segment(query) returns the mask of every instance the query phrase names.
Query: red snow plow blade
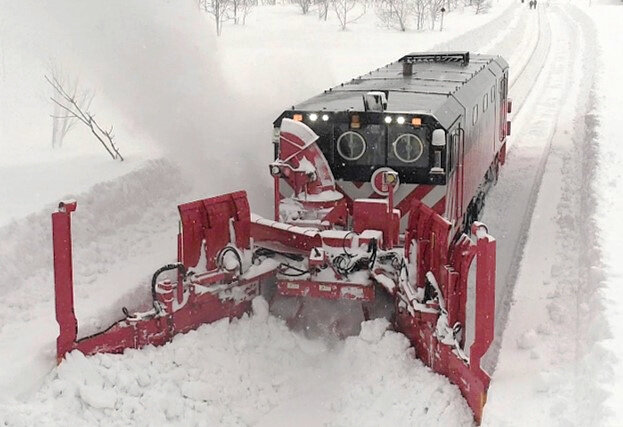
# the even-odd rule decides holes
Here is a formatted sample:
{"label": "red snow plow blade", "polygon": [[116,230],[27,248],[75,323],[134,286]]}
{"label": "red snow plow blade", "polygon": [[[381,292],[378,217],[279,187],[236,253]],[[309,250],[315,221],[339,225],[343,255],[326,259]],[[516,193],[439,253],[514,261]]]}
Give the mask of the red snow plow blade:
{"label": "red snow plow blade", "polygon": [[[142,313],[131,313],[124,309],[124,318],[100,333],[79,339],[74,308],[71,245],[71,215],[77,203],[61,203],[57,212],[52,214],[54,250],[56,317],[61,330],[57,342],[57,358],[59,362],[73,349],[89,355],[100,352],[119,353],[129,348],[166,344],[175,335],[223,318],[239,317],[249,311],[253,297],[263,295],[271,302],[317,300],[348,302],[361,305],[364,320],[374,317],[374,303],[380,293],[391,301],[393,327],[408,337],[422,361],[457,385],[474,413],[475,420],[480,423],[490,378],[479,365],[493,338],[495,289],[495,241],[482,223],[472,224],[473,239],[463,234],[456,237],[450,222],[419,200],[411,199],[407,229],[400,233],[400,211],[394,208],[393,195],[397,182],[397,174],[390,170],[382,171],[381,180],[388,190],[387,199],[356,199],[348,207],[333,185],[330,171],[324,169],[325,176],[309,172],[324,168],[322,153],[314,147],[313,136],[299,124],[287,123],[282,126],[282,134],[294,148],[270,166],[276,183],[275,220],[251,214],[245,192],[238,192],[179,205],[181,225],[178,237],[178,261],[156,271],[152,280],[152,309]],[[467,325],[466,316],[468,276],[472,262],[476,262],[475,325]],[[288,199],[280,196],[279,180],[284,180],[298,189],[298,196]],[[177,280],[159,280],[159,275],[168,270],[176,270]],[[465,330],[474,327],[474,341],[469,347],[465,342]],[[293,315],[301,316],[300,304]]]}
{"label": "red snow plow blade", "polygon": [[[71,213],[76,209],[76,203],[61,203],[58,211],[52,215],[53,230],[56,309],[56,317],[61,331],[57,340],[57,358],[59,363],[67,352],[78,350],[88,355],[98,353],[121,353],[127,348],[139,348],[149,345],[161,345],[171,340],[174,335],[195,329],[202,324],[209,323],[225,317],[239,317],[250,309],[250,301],[256,294],[261,279],[274,275],[271,269],[262,270],[257,268],[242,275],[220,264],[228,253],[235,253],[234,258],[238,255],[237,250],[248,250],[250,220],[248,203],[244,192],[199,201],[179,206],[183,232],[178,235],[178,262],[164,266],[153,275],[152,286],[153,308],[147,312],[131,314],[124,309],[125,318],[117,322],[104,331],[84,338],[77,339],[77,321],[74,313],[70,218]],[[178,279],[175,284],[169,280],[157,282],[158,275],[168,270],[178,270]],[[222,251],[235,232],[230,251]],[[201,272],[190,270],[190,266],[198,268]],[[200,266],[200,257],[206,263]]]}

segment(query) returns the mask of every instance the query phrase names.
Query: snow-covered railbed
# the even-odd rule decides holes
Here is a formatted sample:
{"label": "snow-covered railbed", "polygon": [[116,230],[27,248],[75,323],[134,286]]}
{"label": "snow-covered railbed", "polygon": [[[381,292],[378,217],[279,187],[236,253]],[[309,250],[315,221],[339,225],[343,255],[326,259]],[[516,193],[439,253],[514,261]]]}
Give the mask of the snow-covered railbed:
{"label": "snow-covered railbed", "polygon": [[592,218],[594,212],[592,179],[595,169],[594,121],[591,117],[594,99],[589,96],[596,67],[592,48],[595,44],[595,29],[584,13],[569,4],[552,4],[550,10],[552,26],[552,52],[543,76],[544,86],[536,92],[539,98],[529,98],[518,119],[522,140],[516,142],[509,158],[509,172],[517,172],[516,179],[503,181],[506,186],[504,205],[514,210],[518,207],[512,197],[518,194],[509,185],[521,190],[519,183],[531,176],[536,176],[535,186],[524,206],[529,216],[529,233],[524,233],[526,242],[514,289],[498,362],[490,391],[485,420],[488,425],[601,425],[604,421],[602,382],[604,367],[591,356],[595,339],[603,325],[600,305],[595,297],[598,285],[594,271],[599,262],[599,254],[594,245],[594,232]]}
{"label": "snow-covered railbed", "polygon": [[166,347],[127,351],[124,355],[98,355],[88,358],[77,352],[70,354],[65,362],[47,378],[42,388],[26,403],[0,404],[0,421],[16,427],[37,424],[72,425],[220,425],[224,426],[245,425],[275,426],[280,425],[341,425],[374,426],[381,420],[385,425],[455,426],[472,425],[472,415],[457,389],[449,384],[446,379],[425,368],[415,357],[408,341],[403,335],[387,330],[388,322],[381,319],[364,323],[361,334],[329,348],[324,342],[307,340],[290,331],[284,322],[268,315],[268,304],[260,297],[254,301],[254,315],[230,322],[224,320],[177,337]]}

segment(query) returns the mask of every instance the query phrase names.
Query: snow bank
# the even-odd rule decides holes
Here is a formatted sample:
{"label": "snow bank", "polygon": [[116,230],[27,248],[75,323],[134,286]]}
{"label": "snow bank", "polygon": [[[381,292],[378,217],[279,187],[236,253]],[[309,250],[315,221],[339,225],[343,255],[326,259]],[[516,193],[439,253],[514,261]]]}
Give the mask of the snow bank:
{"label": "snow bank", "polygon": [[[256,300],[253,305],[261,314],[232,322],[224,320],[177,337],[165,347],[126,351],[124,355],[99,355],[88,358],[75,351],[48,377],[40,391],[29,402],[0,405],[0,422],[16,426],[37,424],[192,425],[299,425],[299,421],[309,425],[378,425],[380,420],[387,426],[434,425],[455,426],[472,424],[471,415],[457,388],[448,384],[446,379],[432,373],[413,357],[413,352],[404,336],[387,330],[388,323],[382,319],[365,323],[360,337],[351,337],[333,350],[321,341],[310,341],[291,332],[282,321],[267,315],[266,301]],[[306,411],[291,412],[291,408],[306,408]]]}
{"label": "snow bank", "polygon": [[621,149],[620,113],[623,94],[623,83],[621,76],[623,61],[620,55],[623,36],[619,28],[623,13],[619,2],[604,1],[588,10],[598,29],[598,42],[600,50],[600,61],[598,65],[598,75],[591,94],[596,104],[586,117],[587,126],[592,125],[591,141],[598,142],[593,150],[598,166],[593,172],[593,201],[595,211],[591,223],[596,230],[590,241],[594,246],[590,261],[592,267],[588,273],[596,291],[584,306],[591,321],[587,330],[593,342],[587,358],[594,370],[593,374],[608,394],[600,397],[608,417],[603,420],[605,425],[620,425],[623,415],[623,357],[622,353],[623,347],[623,265],[620,258],[623,253],[623,230],[620,219],[623,208],[623,183],[621,171],[623,156]]}
{"label": "snow bank", "polygon": [[[607,149],[607,162],[598,166],[596,153],[611,143],[597,138],[595,113],[604,109],[596,108],[594,78],[600,67],[595,58],[596,33],[603,30],[595,27],[579,7],[562,3],[552,5],[547,11],[552,27],[552,50],[535,87],[538,99],[533,97],[525,106],[536,105],[531,110],[523,109],[521,115],[514,117],[514,131],[520,136],[509,155],[509,164],[499,182],[509,182],[509,172],[522,167],[532,174],[541,157],[533,155],[542,145],[548,154],[517,278],[498,362],[493,378],[483,425],[620,425],[620,417],[609,418],[611,409],[621,406],[620,379],[613,376],[613,355],[608,347],[618,343],[610,339],[604,313],[616,313],[621,304],[608,304],[608,311],[604,310],[602,264],[595,223],[607,224],[608,235],[615,236],[619,249],[609,248],[611,254],[620,254],[620,239],[616,232],[616,193],[604,183],[595,187],[593,179],[620,173],[615,150]],[[620,66],[609,64],[608,90],[613,92],[608,111],[617,111],[621,90],[615,90]],[[608,194],[607,206],[595,207],[595,194]],[[610,129],[619,129],[615,118]],[[614,389],[608,402],[608,388]]]}
{"label": "snow bank", "polygon": [[[175,168],[165,161],[155,161],[121,179],[100,183],[85,193],[65,195],[78,200],[78,209],[73,215],[73,244],[76,312],[81,336],[118,319],[121,307],[149,301],[149,275],[162,265],[175,259],[176,253],[177,212],[176,203],[187,191],[187,186]],[[51,229],[50,214],[56,209],[53,204],[41,212],[0,227],[0,268],[3,278],[0,284],[3,308],[0,312],[0,365],[7,369],[0,369],[0,399],[4,394],[15,395],[28,390],[53,367],[54,340],[58,333],[54,315]]]}

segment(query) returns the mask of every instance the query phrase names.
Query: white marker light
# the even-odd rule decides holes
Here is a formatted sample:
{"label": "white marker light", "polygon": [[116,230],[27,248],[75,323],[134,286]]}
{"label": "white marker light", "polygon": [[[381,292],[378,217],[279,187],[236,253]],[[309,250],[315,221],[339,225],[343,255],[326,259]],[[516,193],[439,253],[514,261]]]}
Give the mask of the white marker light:
{"label": "white marker light", "polygon": [[327,121],[329,120],[329,115],[327,114],[323,114],[322,116],[322,120],[326,122]]}
{"label": "white marker light", "polygon": [[398,117],[397,119],[397,123],[402,125],[403,124],[405,123],[405,118],[401,116],[402,117]]}
{"label": "white marker light", "polygon": [[392,117],[390,116],[386,116],[384,120],[386,124],[387,123],[388,124],[392,122]]}
{"label": "white marker light", "polygon": [[316,113],[312,113],[309,115],[309,119],[312,121],[316,121],[318,119],[318,115]]}

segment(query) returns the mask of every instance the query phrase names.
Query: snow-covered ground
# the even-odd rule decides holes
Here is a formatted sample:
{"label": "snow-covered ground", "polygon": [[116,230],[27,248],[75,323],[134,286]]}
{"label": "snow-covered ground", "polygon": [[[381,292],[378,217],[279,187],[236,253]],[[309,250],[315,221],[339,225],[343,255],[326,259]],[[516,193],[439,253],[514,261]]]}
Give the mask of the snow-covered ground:
{"label": "snow-covered ground", "polygon": [[623,322],[623,270],[620,257],[623,252],[623,229],[618,217],[623,211],[623,178],[620,166],[623,162],[623,153],[620,147],[620,112],[623,95],[623,83],[621,76],[623,61],[620,54],[623,43],[623,35],[618,26],[623,18],[623,10],[619,2],[591,8],[588,12],[597,27],[597,40],[599,48],[599,60],[596,64],[598,77],[591,91],[591,109],[586,117],[586,125],[592,129],[587,140],[598,148],[594,151],[598,166],[592,173],[592,200],[594,204],[593,227],[595,234],[590,241],[597,247],[590,255],[591,268],[587,275],[595,291],[589,301],[590,312],[586,314],[590,342],[586,353],[589,364],[586,372],[597,379],[602,390],[599,395],[603,402],[602,408],[609,417],[610,425],[617,425],[623,418],[623,331],[620,326]]}
{"label": "snow-covered ground", "polygon": [[[18,2],[0,1],[0,149],[0,268],[4,280],[0,287],[0,424],[277,425],[470,425],[472,417],[456,388],[415,360],[404,338],[379,321],[367,323],[361,334],[333,347],[298,336],[267,314],[262,300],[255,301],[255,315],[235,322],[207,325],[160,348],[87,358],[75,353],[58,368],[54,368],[54,342],[57,332],[53,310],[49,213],[58,199],[70,195],[80,202],[73,222],[77,312],[82,334],[103,326],[118,317],[123,304],[147,302],[149,273],[175,257],[176,203],[246,187],[255,211],[268,212],[272,192],[266,166],[271,157],[270,124],[282,109],[329,86],[394,60],[408,51],[439,48],[501,53],[510,61],[516,112],[509,161],[487,206],[486,219],[498,241],[503,279],[498,274],[500,326],[496,340],[495,371],[484,420],[487,425],[618,425],[623,397],[623,337],[617,326],[623,319],[618,254],[623,253],[615,219],[623,199],[618,193],[621,156],[615,131],[623,87],[619,80],[621,35],[616,33],[623,6],[541,1],[538,13],[521,3],[495,2],[492,12],[477,17],[467,8],[447,15],[443,32],[396,32],[378,27],[372,12],[342,33],[334,20],[319,22],[315,16],[301,16],[295,6],[258,7],[243,26],[228,25],[217,42],[212,27],[190,2],[91,1],[48,4],[27,0]],[[74,130],[62,149],[50,149],[49,91],[42,78],[51,60],[61,64],[97,93],[92,107],[101,121],[114,126],[126,163],[110,161],[85,131]]]}
{"label": "snow-covered ground", "polygon": [[127,423],[134,425],[256,425],[264,426],[313,425],[378,425],[378,419],[393,425],[471,425],[471,412],[465,405],[459,392],[442,377],[432,373],[414,358],[409,342],[403,335],[387,330],[388,322],[382,319],[365,323],[360,336],[349,338],[335,348],[328,348],[324,342],[308,340],[290,331],[284,322],[268,315],[268,304],[260,297],[254,301],[253,316],[229,323],[226,319],[176,338],[167,347],[128,351],[124,356],[99,355],[87,359],[79,352],[72,353],[48,378],[41,389],[25,404],[15,406],[4,415],[10,425],[53,424],[57,425]]}

